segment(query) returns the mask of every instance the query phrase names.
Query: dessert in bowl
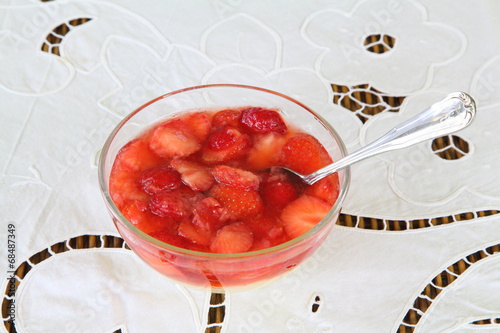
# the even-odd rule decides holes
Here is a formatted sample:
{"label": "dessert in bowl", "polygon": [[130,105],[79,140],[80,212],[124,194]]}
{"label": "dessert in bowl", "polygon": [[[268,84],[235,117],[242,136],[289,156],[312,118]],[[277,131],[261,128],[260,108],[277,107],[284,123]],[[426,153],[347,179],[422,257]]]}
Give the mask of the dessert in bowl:
{"label": "dessert in bowl", "polygon": [[240,85],[221,84],[192,87],[160,96],[137,109],[120,122],[110,135],[103,148],[99,164],[99,182],[105,202],[117,229],[133,251],[153,268],[177,282],[220,292],[250,289],[278,278],[292,269],[312,254],[326,237],[337,220],[349,183],[349,168],[324,178],[313,185],[306,185],[289,173],[274,167],[284,166],[302,173],[310,173],[346,155],[346,150],[341,139],[331,125],[301,103],[279,93],[260,88]]}

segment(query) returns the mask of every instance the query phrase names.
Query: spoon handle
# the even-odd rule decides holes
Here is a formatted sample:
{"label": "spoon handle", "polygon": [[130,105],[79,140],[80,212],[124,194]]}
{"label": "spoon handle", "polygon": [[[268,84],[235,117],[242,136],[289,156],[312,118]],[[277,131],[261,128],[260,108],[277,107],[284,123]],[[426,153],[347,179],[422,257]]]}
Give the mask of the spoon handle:
{"label": "spoon handle", "polygon": [[475,103],[471,96],[463,92],[454,92],[410,119],[392,129],[385,135],[368,145],[323,168],[316,171],[308,176],[306,182],[311,184],[324,177],[359,161],[378,154],[389,151],[404,148],[429,139],[433,139],[442,136],[455,132],[469,125],[475,115],[476,109]]}

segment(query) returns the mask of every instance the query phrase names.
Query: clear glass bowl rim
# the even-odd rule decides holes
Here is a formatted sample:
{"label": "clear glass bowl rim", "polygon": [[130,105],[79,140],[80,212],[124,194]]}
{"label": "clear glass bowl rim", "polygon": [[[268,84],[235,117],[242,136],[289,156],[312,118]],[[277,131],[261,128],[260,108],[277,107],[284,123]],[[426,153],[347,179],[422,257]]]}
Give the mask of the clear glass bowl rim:
{"label": "clear glass bowl rim", "polygon": [[265,249],[240,253],[221,254],[195,251],[177,247],[161,241],[153,237],[142,231],[125,218],[115,205],[110,195],[105,177],[104,163],[110,146],[115,136],[126,122],[135,115],[152,104],[160,100],[189,91],[194,90],[217,88],[227,88],[250,89],[270,94],[286,99],[291,102],[296,104],[305,110],[313,114],[333,135],[343,156],[347,156],[347,150],[338,132],[321,116],[300,102],[288,96],[278,92],[264,88],[254,86],[237,84],[207,84],[194,86],[172,91],[147,102],[133,111],[120,121],[112,131],[105,142],[101,151],[98,164],[98,178],[101,192],[108,209],[117,220],[130,231],[144,241],[160,249],[198,259],[237,260],[246,259],[251,259],[268,255],[278,252],[282,252],[296,245],[313,237],[330,223],[334,223],[333,218],[339,211],[348,191],[350,180],[350,167],[345,168],[344,180],[341,185],[338,198],[326,216],[312,228],[303,234],[284,243]]}

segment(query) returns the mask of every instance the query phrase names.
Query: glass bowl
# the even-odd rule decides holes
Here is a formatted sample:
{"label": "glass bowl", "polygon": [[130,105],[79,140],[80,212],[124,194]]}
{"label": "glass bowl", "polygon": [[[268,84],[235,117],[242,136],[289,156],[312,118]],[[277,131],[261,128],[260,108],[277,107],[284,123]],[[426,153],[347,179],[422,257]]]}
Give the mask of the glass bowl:
{"label": "glass bowl", "polygon": [[179,283],[202,288],[210,288],[215,292],[247,290],[262,285],[282,276],[310,256],[319,246],[335,224],[340,212],[350,181],[350,169],[346,168],[338,173],[340,186],[338,199],[325,217],[310,230],[296,238],[282,244],[262,250],[242,253],[221,254],[193,251],[171,245],[150,236],[138,228],[124,217],[111,198],[108,185],[111,170],[115,159],[120,149],[130,141],[158,122],[187,111],[249,106],[259,106],[279,109],[282,116],[287,122],[316,137],[329,153],[333,160],[337,160],[346,155],[346,149],[340,137],[330,124],[317,114],[299,102],[282,94],[257,87],[227,84],[217,84],[192,87],[165,94],[143,105],[124,118],[110,134],[102,149],[98,168],[100,188],[107,208],[118,231],[132,250],[143,260],[157,271]]}

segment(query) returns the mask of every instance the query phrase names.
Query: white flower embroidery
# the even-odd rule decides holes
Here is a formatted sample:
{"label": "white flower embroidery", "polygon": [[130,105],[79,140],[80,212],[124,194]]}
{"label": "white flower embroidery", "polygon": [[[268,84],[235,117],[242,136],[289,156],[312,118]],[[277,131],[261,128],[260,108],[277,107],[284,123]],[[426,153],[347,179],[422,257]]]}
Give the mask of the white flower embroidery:
{"label": "white flower embroidery", "polygon": [[[303,36],[311,43],[324,49],[316,64],[319,73],[332,82],[349,85],[368,83],[380,90],[399,94],[425,89],[431,82],[435,66],[451,62],[465,51],[465,37],[458,29],[438,23],[428,22],[425,8],[414,2],[371,0],[357,2],[349,13],[332,9],[320,11],[308,17],[302,28]],[[395,39],[395,45],[390,51],[380,54],[369,52],[364,44],[367,37],[379,34],[386,35]]]}
{"label": "white flower embroidery", "polygon": [[214,62],[199,51],[191,47],[179,45],[168,45],[166,53],[158,53],[149,46],[127,38],[114,38],[107,43],[105,53],[105,67],[109,74],[115,82],[116,87],[104,95],[100,100],[100,105],[110,112],[122,117],[148,101],[159,96],[175,90],[200,84],[203,76],[215,66]]}

